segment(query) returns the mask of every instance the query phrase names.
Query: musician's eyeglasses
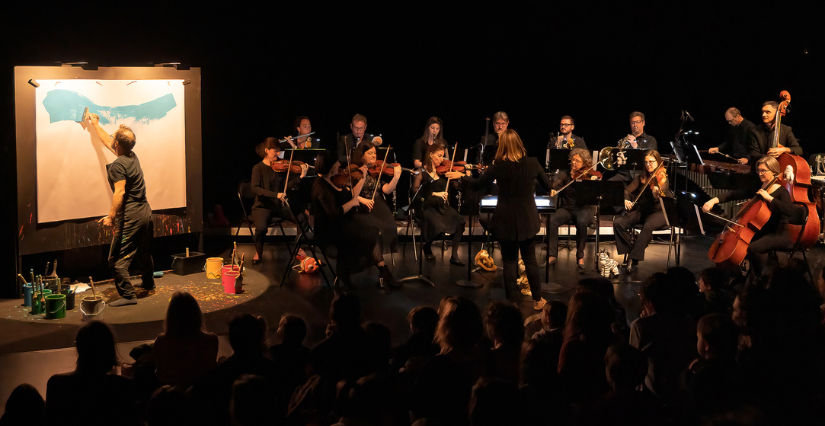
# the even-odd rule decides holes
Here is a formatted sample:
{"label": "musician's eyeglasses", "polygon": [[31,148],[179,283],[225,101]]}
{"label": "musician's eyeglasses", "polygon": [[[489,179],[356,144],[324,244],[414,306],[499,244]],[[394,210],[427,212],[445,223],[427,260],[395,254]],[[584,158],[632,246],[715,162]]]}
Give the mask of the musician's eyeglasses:
{"label": "musician's eyeglasses", "polygon": [[631,121],[630,124],[633,125],[637,125],[643,122],[641,121],[643,120],[638,120],[640,121]]}
{"label": "musician's eyeglasses", "polygon": [[757,170],[757,174],[760,175],[766,174],[767,173],[771,171],[768,170]]}
{"label": "musician's eyeglasses", "polygon": [[568,127],[574,125],[570,123],[560,123],[560,126],[563,127]]}

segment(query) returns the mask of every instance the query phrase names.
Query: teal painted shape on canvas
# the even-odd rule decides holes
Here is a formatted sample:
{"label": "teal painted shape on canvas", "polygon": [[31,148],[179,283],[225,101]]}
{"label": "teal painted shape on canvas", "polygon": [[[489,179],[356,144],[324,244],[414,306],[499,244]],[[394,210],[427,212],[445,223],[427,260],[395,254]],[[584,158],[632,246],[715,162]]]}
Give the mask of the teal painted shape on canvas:
{"label": "teal painted shape on canvas", "polygon": [[50,123],[62,121],[70,121],[81,122],[85,107],[89,107],[89,113],[99,114],[101,125],[113,124],[131,118],[140,123],[146,124],[164,117],[177,106],[174,97],[171,93],[141,104],[109,107],[95,104],[88,98],[74,91],[58,89],[48,93],[42,102],[49,116]]}

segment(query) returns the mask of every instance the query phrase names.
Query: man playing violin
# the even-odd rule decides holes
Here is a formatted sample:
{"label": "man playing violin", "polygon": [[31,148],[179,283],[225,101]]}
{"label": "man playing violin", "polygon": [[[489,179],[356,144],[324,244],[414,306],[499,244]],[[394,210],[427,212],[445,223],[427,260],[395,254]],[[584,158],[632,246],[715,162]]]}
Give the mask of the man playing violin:
{"label": "man playing violin", "polygon": [[584,139],[572,133],[575,127],[574,120],[570,115],[564,115],[560,121],[560,129],[553,146],[557,148],[580,148],[587,149]]}
{"label": "man playing violin", "polygon": [[[262,160],[253,167],[251,178],[251,185],[255,198],[251,213],[251,218],[255,226],[255,232],[253,236],[253,241],[256,249],[256,253],[253,259],[253,264],[261,261],[263,249],[263,240],[268,231],[269,224],[273,217],[278,217],[292,221],[297,222],[286,197],[286,191],[296,188],[300,184],[300,179],[306,176],[308,168],[306,164],[302,164],[300,174],[292,173],[287,184],[287,172],[275,172],[273,165],[279,158],[280,145],[275,137],[269,137],[257,147],[256,151]],[[294,206],[297,211],[303,210],[303,206]],[[288,187],[284,188],[285,182]]]}
{"label": "man playing violin", "polygon": [[710,148],[708,152],[712,154],[724,153],[737,158],[739,164],[748,164],[748,159],[749,151],[747,146],[755,125],[751,122],[743,117],[738,109],[731,107],[724,114],[726,120],[730,126],[726,140],[717,147]]}
{"label": "man playing violin", "polygon": [[750,263],[752,272],[758,277],[762,275],[767,259],[767,254],[772,250],[789,248],[793,243],[789,232],[784,229],[795,212],[796,206],[792,203],[790,194],[785,187],[777,183],[781,167],[778,160],[771,156],[763,156],[756,163],[756,169],[759,179],[759,185],[755,188],[745,188],[723,194],[713,198],[703,205],[702,210],[708,213],[717,203],[732,200],[745,199],[751,197],[755,191],[756,196],[767,202],[771,212],[770,220],[753,236],[747,250],[747,258]]}
{"label": "man playing violin", "polygon": [[577,146],[570,152],[569,157],[571,167],[570,171],[561,171],[554,176],[551,196],[559,195],[558,207],[555,214],[551,216],[548,232],[548,253],[550,266],[556,263],[558,254],[558,236],[559,226],[573,220],[576,227],[576,256],[579,269],[584,270],[584,257],[587,238],[587,228],[593,221],[596,213],[594,204],[581,206],[576,203],[576,192],[575,184],[564,187],[574,180],[593,180],[601,178],[601,173],[590,169],[592,165],[591,157],[586,149]]}
{"label": "man playing violin", "polygon": [[750,158],[755,161],[765,155],[776,158],[784,153],[788,153],[801,156],[803,151],[794,135],[790,126],[780,124],[779,137],[777,141],[773,141],[775,128],[777,111],[779,107],[778,103],[774,101],[763,102],[761,119],[764,125],[755,127],[750,137],[748,147],[750,154]]}
{"label": "man playing violin", "polygon": [[[660,197],[672,198],[673,194],[669,187],[669,182],[667,178],[660,154],[654,150],[649,150],[645,152],[644,163],[644,172],[638,175],[625,189],[625,202],[626,214],[614,220],[614,233],[618,254],[629,253],[627,267],[628,272],[632,272],[640,261],[644,260],[645,251],[648,244],[652,240],[653,231],[663,228],[667,223],[660,201]],[[634,224],[645,223],[635,242],[631,242],[631,234]]]}

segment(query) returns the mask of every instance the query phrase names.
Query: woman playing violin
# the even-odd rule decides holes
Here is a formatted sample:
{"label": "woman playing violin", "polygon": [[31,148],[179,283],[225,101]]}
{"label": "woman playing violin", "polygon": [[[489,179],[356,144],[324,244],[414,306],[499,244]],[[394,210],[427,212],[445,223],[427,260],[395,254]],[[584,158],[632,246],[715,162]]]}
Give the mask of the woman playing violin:
{"label": "woman playing violin", "polygon": [[[439,143],[429,145],[426,155],[426,161],[423,166],[424,172],[416,174],[413,186],[413,191],[420,191],[421,204],[416,210],[425,225],[423,228],[426,232],[424,236],[425,242],[423,249],[425,257],[429,260],[434,260],[435,257],[431,250],[431,245],[438,233],[452,234],[452,254],[450,264],[462,266],[465,264],[460,261],[458,254],[458,247],[465,228],[464,218],[453,208],[448,204],[448,194],[447,179],[437,173],[437,166],[443,163],[445,152],[445,147]],[[457,187],[459,181],[452,181]]]}
{"label": "woman playing violin", "polygon": [[535,190],[535,182],[539,181],[545,189],[550,190],[553,185],[538,162],[534,157],[527,157],[522,141],[514,130],[507,129],[500,132],[494,164],[490,165],[482,175],[477,179],[454,172],[445,173],[448,178],[460,178],[477,190],[496,180],[499,190],[497,206],[490,221],[490,230],[500,243],[504,267],[504,282],[506,291],[515,293],[518,275],[518,259],[520,253],[526,269],[527,277],[533,297],[535,310],[541,310],[546,302],[540,295],[540,275],[535,254],[535,236],[539,230],[539,215],[534,196]]}
{"label": "woman playing violin", "polygon": [[[632,272],[640,262],[644,260],[645,250],[653,235],[653,231],[664,227],[667,223],[659,198],[663,196],[669,198],[673,197],[665,171],[660,154],[654,150],[647,150],[644,156],[644,172],[638,175],[625,189],[625,215],[616,219],[613,226],[618,254],[629,253],[627,268],[628,272]],[[644,223],[641,233],[631,245],[631,235],[633,224]],[[638,199],[635,204],[631,200]]]}
{"label": "woman playing violin", "polygon": [[555,176],[551,196],[559,195],[559,207],[551,218],[548,232],[549,242],[548,248],[549,264],[556,264],[558,252],[558,234],[559,226],[568,223],[572,218],[576,227],[576,256],[579,269],[584,269],[584,257],[587,238],[587,228],[593,222],[595,215],[595,205],[589,205],[580,206],[576,202],[576,192],[575,184],[567,187],[559,194],[557,191],[574,180],[586,180],[597,179],[601,178],[601,173],[590,169],[592,165],[592,160],[587,150],[582,148],[574,148],[569,155],[571,171],[562,171]]}
{"label": "woman playing violin", "polygon": [[730,192],[713,198],[703,205],[703,211],[708,212],[718,203],[733,200],[744,199],[752,196],[754,192],[767,203],[771,212],[771,216],[767,223],[754,235],[748,247],[747,256],[753,272],[757,278],[762,274],[767,258],[767,253],[774,250],[788,248],[794,243],[785,228],[790,218],[794,215],[796,206],[792,203],[790,194],[785,187],[773,180],[780,175],[780,164],[776,158],[769,156],[764,156],[757,161],[756,168],[760,184],[758,188],[746,188]]}
{"label": "woman playing violin", "polygon": [[[312,191],[313,209],[315,221],[315,236],[320,246],[334,246],[337,252],[336,273],[345,286],[352,287],[350,275],[359,272],[370,265],[375,265],[379,270],[380,284],[395,285],[394,277],[387,267],[383,257],[382,242],[382,230],[367,215],[357,214],[352,210],[358,207],[365,208],[365,201],[359,197],[353,197],[353,193],[359,193],[366,182],[363,178],[353,185],[352,191],[334,183],[332,177],[338,174],[340,164],[333,153],[320,153],[316,159],[316,172],[320,178],[314,181]],[[367,166],[361,166],[360,172],[367,175]]]}
{"label": "woman playing violin", "polygon": [[[358,196],[363,207],[358,211],[368,216],[372,222],[380,228],[382,239],[382,250],[384,254],[397,251],[397,226],[388,205],[383,197],[386,194],[390,194],[395,190],[401,174],[401,166],[394,166],[393,177],[387,184],[377,175],[368,172],[363,176],[364,182],[361,191],[353,194]],[[375,145],[370,144],[361,144],[356,147],[352,157],[355,165],[368,167],[374,166],[377,162]]]}
{"label": "woman playing violin", "polygon": [[[292,221],[297,221],[286,200],[286,191],[298,187],[301,178],[305,177],[308,169],[307,165],[302,165],[300,174],[292,173],[288,182],[288,188],[283,188],[287,178],[287,172],[278,173],[273,170],[272,164],[279,159],[280,146],[276,138],[269,137],[257,147],[256,151],[263,159],[253,167],[251,178],[251,185],[255,198],[251,213],[255,228],[253,240],[256,249],[256,253],[253,259],[253,263],[258,263],[262,257],[263,247],[263,240],[268,230],[269,224],[273,217],[278,217]],[[295,206],[297,212],[302,210],[302,206]]]}

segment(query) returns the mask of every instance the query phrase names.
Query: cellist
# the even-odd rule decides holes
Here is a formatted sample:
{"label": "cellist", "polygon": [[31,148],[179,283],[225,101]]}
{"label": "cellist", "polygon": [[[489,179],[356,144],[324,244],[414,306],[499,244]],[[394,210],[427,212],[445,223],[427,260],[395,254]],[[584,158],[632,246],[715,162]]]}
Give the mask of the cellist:
{"label": "cellist", "polygon": [[785,228],[796,207],[791,201],[791,197],[786,188],[778,183],[780,168],[779,162],[773,156],[764,156],[757,161],[756,166],[759,182],[759,188],[746,188],[730,192],[713,198],[703,205],[703,211],[708,212],[718,203],[730,200],[745,199],[755,194],[767,203],[771,212],[771,216],[767,223],[755,234],[748,247],[746,257],[750,263],[752,272],[758,277],[762,274],[767,258],[767,253],[774,250],[789,248],[793,243],[790,234]]}

